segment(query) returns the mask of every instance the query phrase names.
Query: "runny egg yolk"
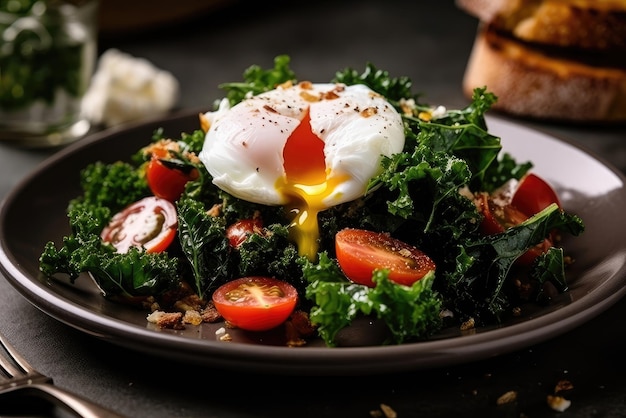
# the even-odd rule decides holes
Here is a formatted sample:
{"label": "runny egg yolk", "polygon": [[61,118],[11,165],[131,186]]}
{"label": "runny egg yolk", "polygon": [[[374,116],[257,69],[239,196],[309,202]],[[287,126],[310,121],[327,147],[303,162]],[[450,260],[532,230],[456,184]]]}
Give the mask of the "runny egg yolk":
{"label": "runny egg yolk", "polygon": [[289,226],[290,230],[290,238],[297,244],[300,255],[305,256],[310,260],[315,260],[317,256],[319,232],[317,217],[318,213],[328,207],[322,203],[334,190],[337,184],[345,180],[343,176],[329,179],[325,161],[324,142],[314,134],[311,127],[309,110],[307,109],[303,119],[287,140],[283,152],[285,176],[278,179],[275,187],[287,200],[285,207],[293,217]]}

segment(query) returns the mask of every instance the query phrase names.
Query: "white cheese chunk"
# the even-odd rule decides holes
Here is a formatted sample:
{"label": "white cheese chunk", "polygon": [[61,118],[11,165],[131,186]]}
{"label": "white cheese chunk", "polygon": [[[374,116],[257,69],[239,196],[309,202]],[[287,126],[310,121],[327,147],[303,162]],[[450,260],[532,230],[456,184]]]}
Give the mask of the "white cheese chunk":
{"label": "white cheese chunk", "polygon": [[103,53],[99,60],[98,65],[82,104],[82,111],[85,117],[95,124],[99,124],[108,127],[169,111],[175,106],[179,96],[179,83],[171,73],[157,68],[146,59],[134,57],[115,49],[109,49]]}

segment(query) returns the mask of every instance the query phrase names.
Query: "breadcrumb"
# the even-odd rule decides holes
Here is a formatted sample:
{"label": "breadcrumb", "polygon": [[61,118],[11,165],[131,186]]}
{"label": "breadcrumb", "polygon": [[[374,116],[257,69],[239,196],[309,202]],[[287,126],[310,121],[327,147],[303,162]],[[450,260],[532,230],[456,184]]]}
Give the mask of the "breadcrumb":
{"label": "breadcrumb", "polygon": [[461,325],[460,329],[463,331],[474,329],[475,325],[475,321],[474,318],[470,318]]}
{"label": "breadcrumb", "polygon": [[200,325],[203,321],[203,319],[201,315],[198,311],[194,310],[187,310],[184,314],[182,321],[183,323],[195,325]]}
{"label": "breadcrumb", "polygon": [[147,318],[148,322],[158,325],[160,328],[177,329],[184,329],[184,326],[181,321],[183,314],[179,312],[175,312],[171,313],[157,310],[148,315]]}
{"label": "breadcrumb", "polygon": [[496,403],[498,406],[517,401],[517,391],[508,391],[502,395],[497,399]]}
{"label": "breadcrumb", "polygon": [[398,415],[395,410],[388,405],[381,403],[380,405],[380,409],[370,411],[370,416],[373,418],[397,418]]}
{"label": "breadcrumb", "polygon": [[560,396],[554,395],[548,395],[547,398],[547,403],[551,409],[556,410],[554,411],[562,412],[569,408],[572,402]]}

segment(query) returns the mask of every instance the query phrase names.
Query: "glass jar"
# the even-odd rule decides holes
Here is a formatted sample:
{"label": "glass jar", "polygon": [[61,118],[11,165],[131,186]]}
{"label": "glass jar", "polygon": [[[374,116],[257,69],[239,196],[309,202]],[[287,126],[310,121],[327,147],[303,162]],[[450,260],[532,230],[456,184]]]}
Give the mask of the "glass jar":
{"label": "glass jar", "polygon": [[82,137],[90,130],[90,124],[81,114],[81,102],[90,82],[97,57],[97,20],[98,0],[0,0],[0,141],[28,147],[47,147],[63,145]]}

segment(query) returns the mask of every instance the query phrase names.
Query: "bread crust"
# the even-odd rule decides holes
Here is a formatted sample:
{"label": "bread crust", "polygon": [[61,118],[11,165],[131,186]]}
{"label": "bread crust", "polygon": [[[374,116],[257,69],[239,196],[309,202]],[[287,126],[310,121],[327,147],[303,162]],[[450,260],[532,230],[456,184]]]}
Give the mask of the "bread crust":
{"label": "bread crust", "polygon": [[457,5],[467,12],[477,17],[484,22],[523,41],[558,47],[610,53],[626,53],[626,1],[620,0],[457,0]]}
{"label": "bread crust", "polygon": [[469,98],[476,87],[485,87],[499,98],[493,109],[520,116],[542,119],[587,122],[626,122],[626,69],[597,67],[567,59],[550,57],[538,49],[500,34],[490,25],[481,25],[478,32],[463,78],[463,91]]}

